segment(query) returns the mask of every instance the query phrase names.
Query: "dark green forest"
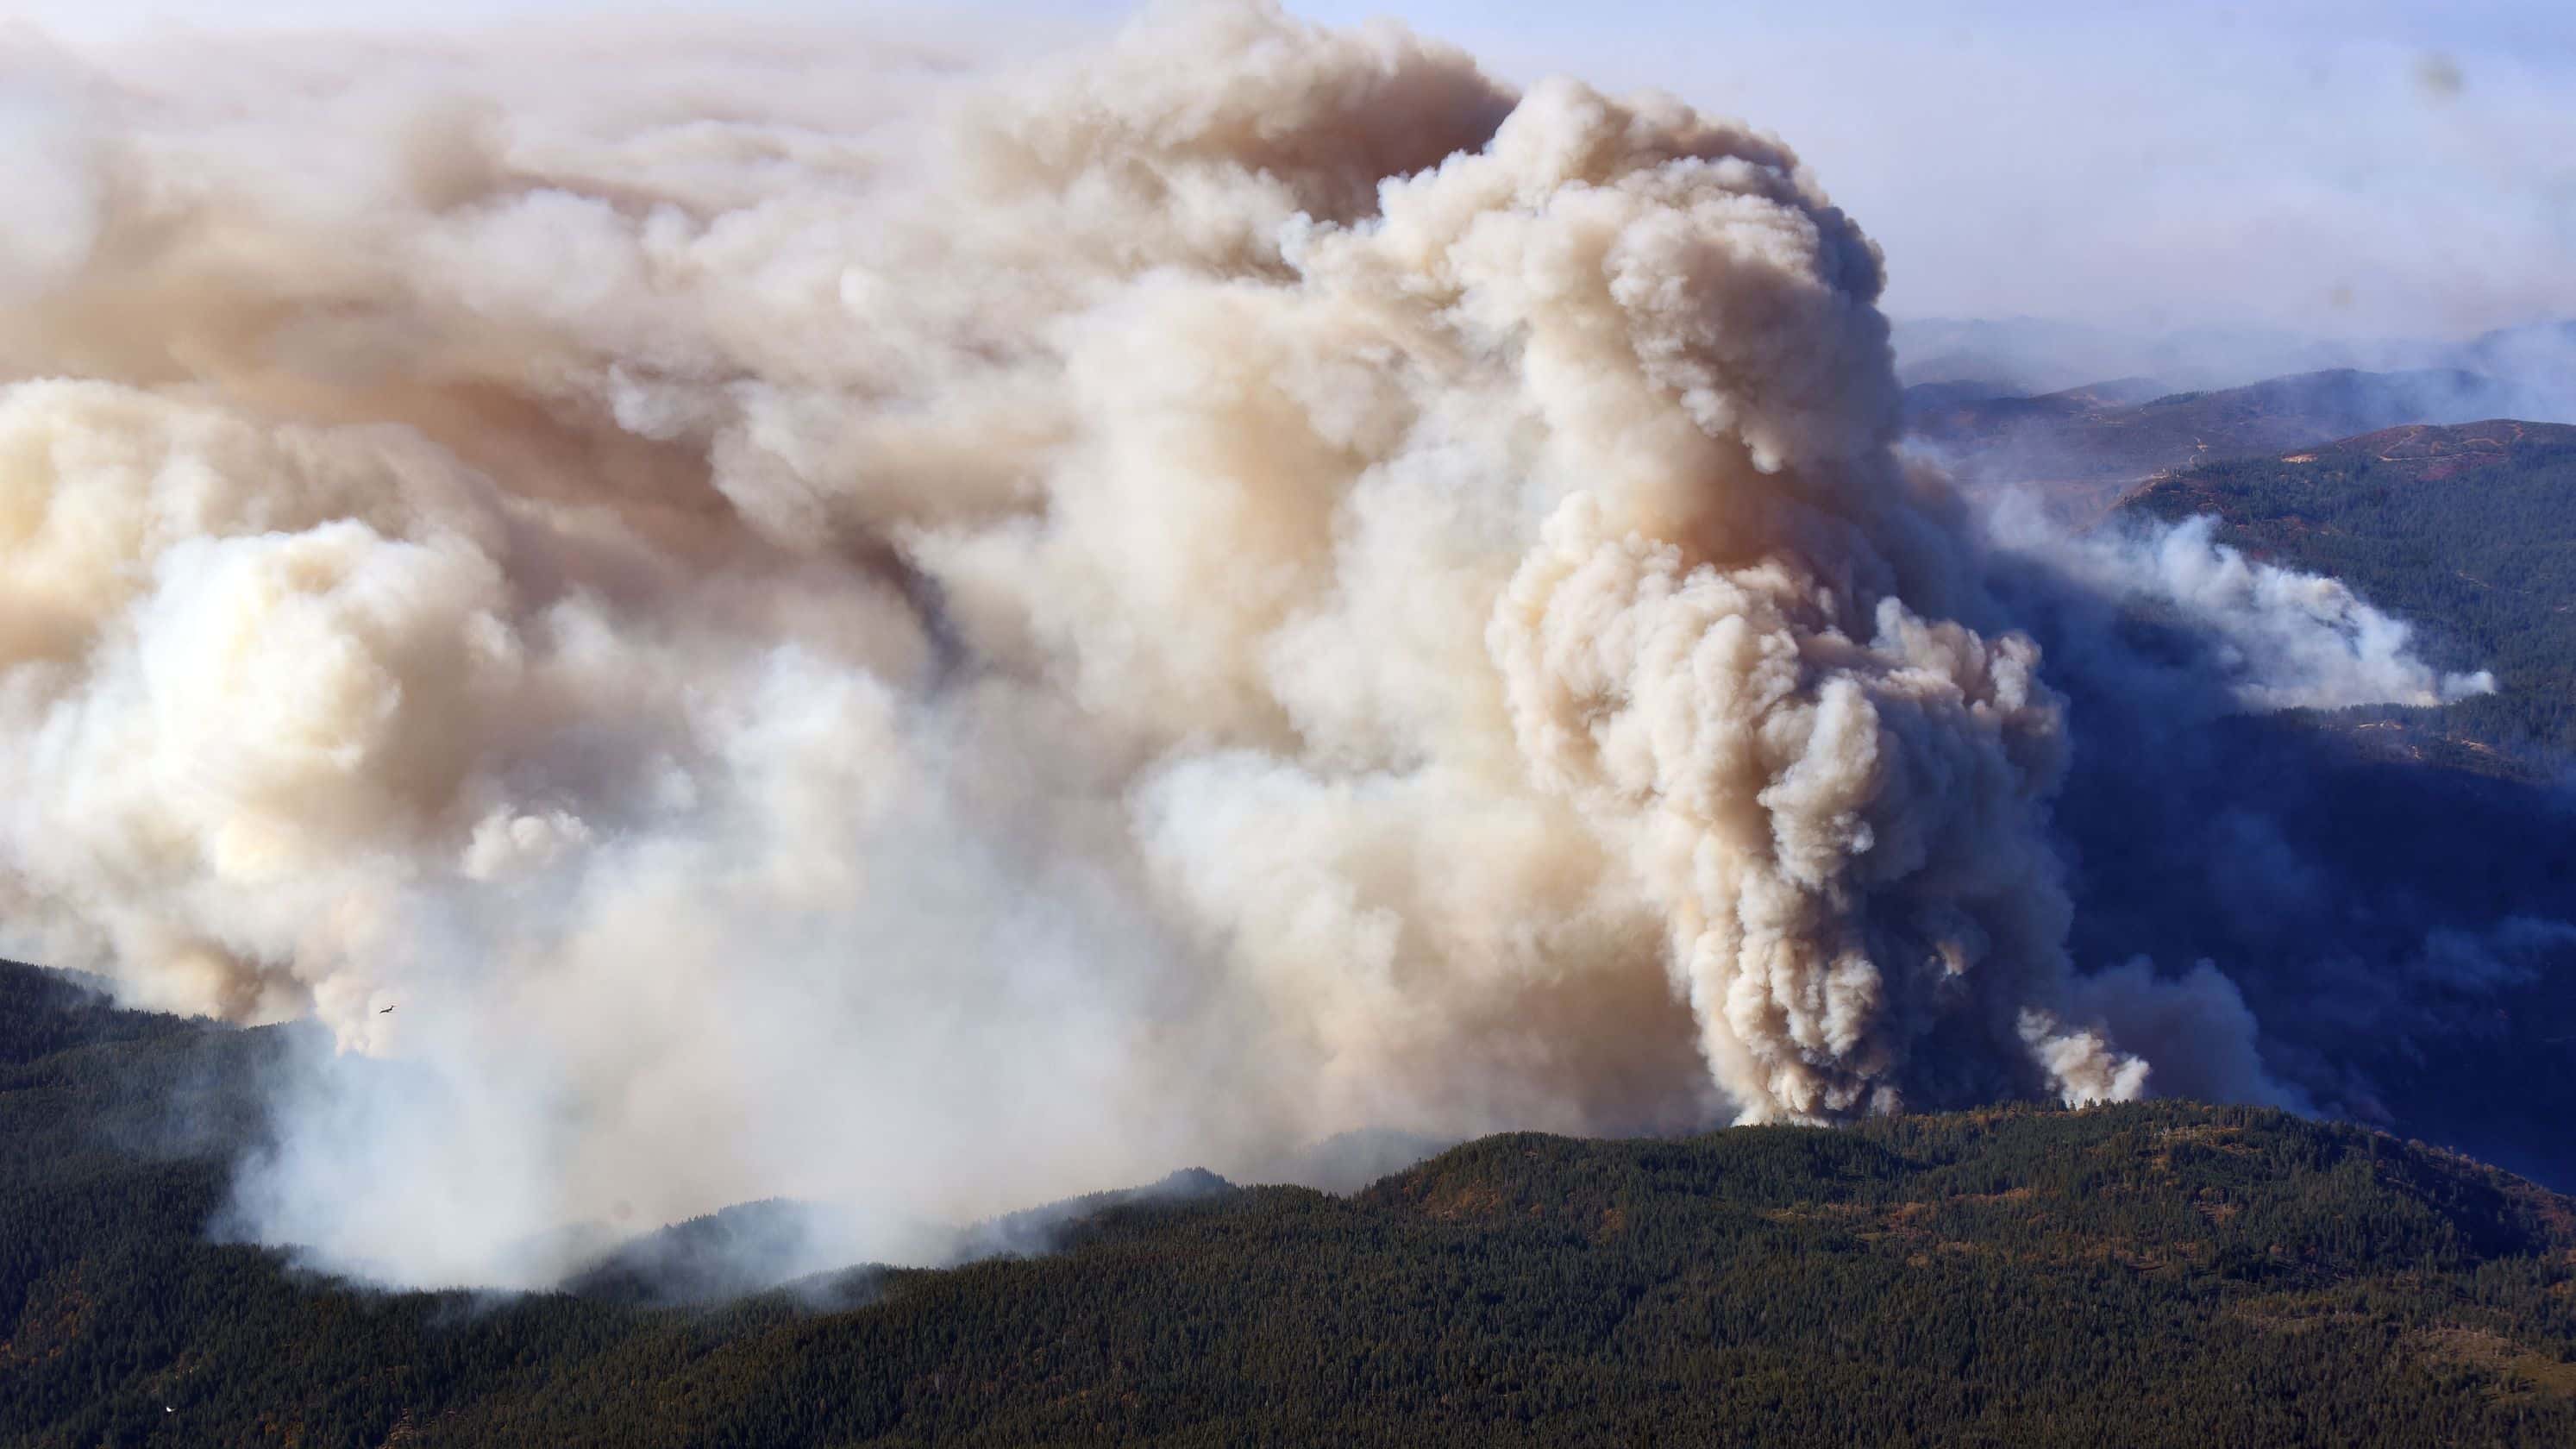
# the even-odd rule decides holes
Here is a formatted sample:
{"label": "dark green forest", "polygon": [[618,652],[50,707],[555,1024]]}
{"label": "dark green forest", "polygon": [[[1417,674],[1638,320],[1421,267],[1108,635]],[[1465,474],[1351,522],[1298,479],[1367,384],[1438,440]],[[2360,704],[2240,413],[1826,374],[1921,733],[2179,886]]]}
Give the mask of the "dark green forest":
{"label": "dark green forest", "polygon": [[211,1241],[235,1152],[260,1132],[256,1076],[285,1038],[110,1010],[61,977],[0,968],[0,1445],[144,1445],[1674,1444],[2515,1445],[2576,1441],[2576,1203],[2464,1159],[2364,1131],[2262,1111],[2161,1103],[2073,1113],[2022,1108],[1880,1121],[1853,1130],[1739,1129],[1679,1140],[1581,1141],[1521,1134],[1467,1144],[1348,1197],[1196,1179],[1177,1196],[1097,1199],[1062,1228],[1058,1252],[939,1271],[860,1269],[717,1306],[651,1307],[633,1294],[379,1293],[298,1270],[276,1250]]}
{"label": "dark green forest", "polygon": [[2207,512],[2220,520],[2217,538],[2257,558],[2336,577],[2416,627],[2424,656],[2446,669],[2492,669],[2499,692],[2434,711],[2383,710],[2360,721],[2396,731],[2414,751],[2469,765],[2564,755],[2576,747],[2576,428],[2509,421],[2450,427],[2407,427],[2315,446],[2296,453],[2216,461],[2147,485],[2127,499],[2126,509],[2169,520]]}

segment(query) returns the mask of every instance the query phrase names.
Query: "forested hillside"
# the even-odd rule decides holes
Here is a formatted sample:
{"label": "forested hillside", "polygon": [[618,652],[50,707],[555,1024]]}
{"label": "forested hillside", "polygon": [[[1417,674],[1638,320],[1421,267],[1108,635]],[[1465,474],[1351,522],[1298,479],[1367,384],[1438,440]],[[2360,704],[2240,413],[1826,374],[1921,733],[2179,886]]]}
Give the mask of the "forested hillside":
{"label": "forested hillside", "polygon": [[2459,704],[2428,720],[2389,713],[2427,742],[2510,752],[2576,750],[2576,428],[2499,420],[2463,426],[2392,429],[2287,453],[2210,463],[2149,484],[2124,501],[2125,509],[2168,520],[2206,512],[2221,520],[2218,537],[2253,556],[2342,579],[2375,604],[2414,623],[2426,656],[2449,669],[2492,669],[2499,692]]}
{"label": "forested hillside", "polygon": [[603,1295],[378,1294],[295,1271],[274,1251],[207,1242],[233,1149],[257,1132],[250,1080],[281,1038],[106,1011],[31,969],[9,967],[0,1099],[0,1444],[588,1445],[1517,1443],[2502,1445],[2576,1441],[2576,1215],[2569,1202],[2478,1164],[2365,1132],[2271,1113],[2166,1103],[2075,1113],[2019,1109],[1876,1122],[1853,1130],[1745,1129],[1680,1140],[1589,1142],[1521,1134],[1470,1143],[1349,1197],[1189,1178],[1183,1194],[1095,1203],[1061,1229],[1059,1252],[938,1272],[858,1269],[724,1306],[649,1307],[630,1280]]}

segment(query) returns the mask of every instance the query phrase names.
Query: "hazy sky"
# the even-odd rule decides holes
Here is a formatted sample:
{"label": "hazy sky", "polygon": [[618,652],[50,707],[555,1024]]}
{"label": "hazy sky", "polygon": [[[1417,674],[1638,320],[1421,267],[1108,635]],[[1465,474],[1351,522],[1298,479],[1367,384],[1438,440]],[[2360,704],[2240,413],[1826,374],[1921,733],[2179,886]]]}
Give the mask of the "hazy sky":
{"label": "hazy sky", "polygon": [[[2576,6],[2553,0],[2281,0],[2255,5],[1994,0],[1954,5],[1598,0],[1579,6],[1436,0],[1293,0],[1292,9],[1335,22],[1388,14],[1463,44],[1515,80],[1568,70],[1616,90],[1652,84],[1778,132],[1805,155],[1831,191],[1887,248],[1898,315],[2037,315],[2152,327],[2269,326],[2329,334],[2460,333],[2547,316],[2576,316]],[[110,42],[176,26],[480,24],[611,8],[554,0],[19,0],[10,9],[74,43]],[[751,10],[885,25],[890,7],[766,0]],[[1131,8],[1114,0],[1043,6],[1111,20]]]}

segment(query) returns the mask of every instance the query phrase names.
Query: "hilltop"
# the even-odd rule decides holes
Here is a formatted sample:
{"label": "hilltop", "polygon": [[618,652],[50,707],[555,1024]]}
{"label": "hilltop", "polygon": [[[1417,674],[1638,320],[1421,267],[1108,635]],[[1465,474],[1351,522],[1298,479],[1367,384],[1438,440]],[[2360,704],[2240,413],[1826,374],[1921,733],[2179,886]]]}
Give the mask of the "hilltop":
{"label": "hilltop", "polygon": [[124,1131],[181,1087],[217,1097],[244,1089],[276,1034],[147,1020],[49,994],[41,977],[11,966],[0,981],[40,1019],[83,1013],[52,1051],[0,1068],[0,1134],[14,1169],[0,1185],[0,1431],[3,1444],[405,1444],[1642,1443],[2385,1444],[2537,1442],[2576,1435],[2576,1204],[2470,1160],[2358,1129],[2265,1111],[2157,1103],[2075,1113],[2024,1108],[1876,1121],[1853,1129],[1743,1128],[1676,1140],[1587,1141],[1523,1134],[1470,1142],[1346,1197],[1187,1175],[1182,1191],[1101,1199],[1068,1216],[1052,1252],[941,1271],[854,1270],[717,1307],[653,1307],[633,1296],[376,1293],[298,1272],[276,1251],[206,1241],[236,1142],[203,1135],[138,1152]]}

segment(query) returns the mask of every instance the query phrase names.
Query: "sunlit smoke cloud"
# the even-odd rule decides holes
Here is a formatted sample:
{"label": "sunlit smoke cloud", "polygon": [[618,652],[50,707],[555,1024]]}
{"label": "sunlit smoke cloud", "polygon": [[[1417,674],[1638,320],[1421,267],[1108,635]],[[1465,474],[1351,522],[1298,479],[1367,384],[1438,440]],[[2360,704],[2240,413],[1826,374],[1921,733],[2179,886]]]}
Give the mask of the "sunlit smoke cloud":
{"label": "sunlit smoke cloud", "polygon": [[[923,1255],[922,1228],[1203,1162],[1225,1171],[1350,1128],[1636,1130],[2037,1097],[2082,1103],[2182,1087],[2266,1097],[2248,1013],[2222,975],[2076,977],[2047,812],[2066,754],[2064,708],[1981,574],[1988,544],[1939,478],[1900,467],[1878,252],[1776,140],[1653,96],[1617,101],[1567,81],[1510,94],[1459,53],[1392,28],[1320,32],[1258,4],[1158,9],[1107,45],[1007,65],[878,48],[717,43],[233,48],[201,75],[161,57],[94,74],[45,56],[27,193],[78,225],[0,230],[10,294],[0,395],[0,730],[9,738],[0,904],[20,948],[112,974],[130,999],[248,1021],[318,1016],[346,1053],[283,1084],[278,1142],[244,1173],[250,1229],[390,1281],[546,1283],[581,1258],[566,1224],[664,1222],[775,1195],[849,1204],[847,1255]],[[2246,703],[2350,702],[2444,692],[2363,604],[2172,536],[2147,584],[2242,645]]]}

